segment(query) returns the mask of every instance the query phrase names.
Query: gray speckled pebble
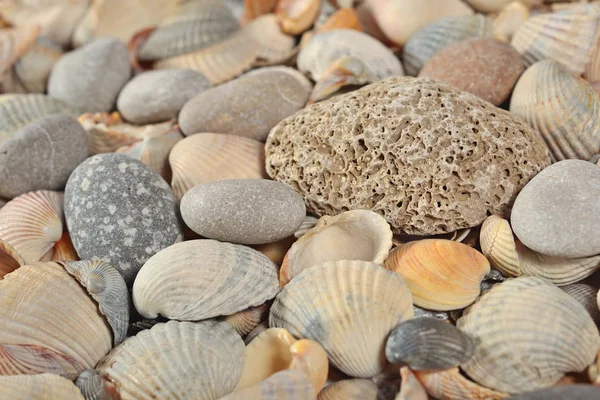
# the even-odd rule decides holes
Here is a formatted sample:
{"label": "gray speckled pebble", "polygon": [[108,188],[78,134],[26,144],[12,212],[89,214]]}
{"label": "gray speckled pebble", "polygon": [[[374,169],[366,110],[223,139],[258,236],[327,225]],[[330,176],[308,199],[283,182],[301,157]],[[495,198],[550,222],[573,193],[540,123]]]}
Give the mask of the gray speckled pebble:
{"label": "gray speckled pebble", "polygon": [[310,82],[299,71],[285,67],[268,67],[249,72],[239,78],[206,91],[193,98],[182,108],[179,118],[179,123],[184,134],[189,135],[201,132],[228,133],[264,141],[273,126],[302,108],[308,99],[312,88]]}
{"label": "gray speckled pebble", "polygon": [[133,123],[142,124],[154,123],[176,118],[180,110],[188,100],[211,87],[210,82],[200,73],[193,70],[177,69],[144,72],[138,75],[125,85],[117,100],[117,107],[122,116],[127,120]]}
{"label": "gray speckled pebble", "polygon": [[82,109],[86,112],[107,112],[112,110],[121,89],[131,77],[131,69],[129,63],[129,54],[125,45],[119,40],[112,38],[104,38],[92,42],[81,48],[66,54],[56,63],[50,75],[48,85],[48,93],[52,96],[60,99],[75,107]]}
{"label": "gray speckled pebble", "polygon": [[46,117],[38,120],[27,125],[0,145],[0,197],[12,198],[27,192],[37,190],[59,190],[63,188],[73,170],[88,157],[88,141],[86,132],[76,119],[72,116],[59,114]]}
{"label": "gray speckled pebble", "polygon": [[242,179],[218,181],[197,185],[185,194],[181,201],[181,214],[186,224],[193,230],[204,237],[241,244],[260,244],[274,242],[292,235],[302,222],[306,212],[303,200],[293,189],[286,185],[273,181],[261,179]]}
{"label": "gray speckled pebble", "polygon": [[511,216],[511,223],[514,233],[527,247],[544,254],[571,258],[592,256],[600,253],[600,236],[598,232],[600,225],[600,167],[583,160],[563,160],[544,169],[529,182],[518,195],[515,201]]}
{"label": "gray speckled pebble", "polygon": [[149,167],[125,155],[110,153],[95,155],[82,163],[73,173],[69,179],[65,190],[65,217],[74,247],[81,259],[100,258],[117,268],[128,284],[132,283],[137,273],[145,261],[160,250],[180,241],[182,237],[182,231],[178,218],[177,203],[168,184]]}

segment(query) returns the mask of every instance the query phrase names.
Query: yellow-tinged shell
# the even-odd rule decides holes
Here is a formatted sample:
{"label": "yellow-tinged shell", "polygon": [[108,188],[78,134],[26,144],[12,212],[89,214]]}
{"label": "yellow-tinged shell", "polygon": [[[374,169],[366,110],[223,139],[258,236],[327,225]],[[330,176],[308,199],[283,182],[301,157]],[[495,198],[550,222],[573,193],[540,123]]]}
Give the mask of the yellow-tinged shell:
{"label": "yellow-tinged shell", "polygon": [[247,309],[225,317],[223,320],[232,326],[241,337],[245,336],[255,328],[260,323],[267,320],[269,311],[269,307],[265,304],[262,305],[251,307]]}
{"label": "yellow-tinged shell", "polygon": [[131,337],[111,351],[96,367],[98,372],[118,388],[121,400],[130,400],[144,398],[154,398],[160,393],[161,398],[219,399],[233,390],[242,372],[244,356],[244,344],[238,334],[227,323],[210,320],[197,323],[173,321],[158,324]]}
{"label": "yellow-tinged shell", "polygon": [[480,243],[482,252],[489,260],[492,266],[508,277],[516,277],[522,274],[515,241],[512,230],[507,220],[498,215],[492,215],[487,218],[482,225],[480,233]]}
{"label": "yellow-tinged shell", "polygon": [[243,20],[246,22],[250,21],[262,15],[272,13],[276,6],[278,0],[243,0],[244,4],[244,13]]}
{"label": "yellow-tinged shell", "polygon": [[71,261],[78,261],[79,259],[78,255],[75,249],[71,240],[68,232],[63,232],[60,240],[55,243],[52,256],[52,261],[58,261],[62,260]]}
{"label": "yellow-tinged shell", "polygon": [[15,248],[0,238],[0,279],[9,273],[13,271],[21,266],[26,264],[25,260],[21,256]]}
{"label": "yellow-tinged shell", "polygon": [[318,400],[378,400],[384,397],[377,385],[372,380],[364,379],[346,379],[334,383],[328,386],[321,391],[318,396]]}
{"label": "yellow-tinged shell", "polygon": [[480,295],[480,285],[485,276],[490,272],[490,266],[488,260],[480,253],[474,249],[461,243],[442,239],[426,239],[408,243],[394,249],[385,262],[386,268],[399,274],[406,282],[412,294],[415,305],[428,309],[440,311],[454,310],[466,307],[474,301]]}
{"label": "yellow-tinged shell", "polygon": [[511,42],[512,46],[522,55],[526,66],[531,65],[541,60],[550,59],[557,61],[569,70],[577,75],[587,72],[599,77],[600,71],[588,71],[588,67],[598,66],[600,54],[598,50],[600,43],[600,3],[590,3],[568,8],[564,10],[533,16],[526,21],[515,33]]}
{"label": "yellow-tinged shell", "polygon": [[169,159],[173,175],[171,185],[178,200],[190,189],[198,184],[227,179],[247,179],[268,178],[265,168],[264,144],[252,139],[234,135],[206,133],[190,135],[176,144],[171,151]]}
{"label": "yellow-tinged shell", "polygon": [[326,383],[328,372],[328,362],[327,355],[322,347],[314,341],[305,339],[297,340],[284,328],[270,328],[259,334],[246,348],[245,353],[244,370],[235,391],[241,390],[254,385],[266,379],[277,372],[288,369],[297,370],[305,374],[311,381],[317,394]]}
{"label": "yellow-tinged shell", "polygon": [[389,333],[398,323],[413,317],[412,297],[404,281],[397,275],[370,261],[344,261],[330,262],[307,269],[293,279],[276,298],[271,308],[269,322],[271,327],[283,327],[296,337],[310,339],[319,343],[326,351],[330,361],[334,366],[350,376],[368,378],[380,373],[386,362],[384,352],[385,342]]}
{"label": "yellow-tinged shell", "polygon": [[279,0],[275,10],[275,14],[283,32],[293,35],[297,35],[302,33],[312,26],[318,15],[321,5],[321,0]]}
{"label": "yellow-tinged shell", "polygon": [[40,30],[39,26],[34,24],[28,24],[16,28],[0,29],[0,76],[11,67],[35,42]]}
{"label": "yellow-tinged shell", "polygon": [[136,277],[132,292],[134,305],[140,314],[147,318],[156,318],[159,314],[171,319],[194,321],[232,314],[265,303],[278,293],[277,268],[266,256],[255,250],[245,246],[206,239],[200,239],[174,244],[152,256],[143,266]]}
{"label": "yellow-tinged shell", "polygon": [[317,392],[305,374],[296,370],[285,370],[276,373],[263,381],[241,390],[232,393],[219,400],[315,400]]}
{"label": "yellow-tinged shell", "polygon": [[283,62],[291,58],[294,54],[295,38],[281,31],[274,14],[265,14],[253,20],[244,27],[244,31],[254,39],[258,46],[257,58],[268,63],[276,63]]}
{"label": "yellow-tinged shell", "polygon": [[441,400],[497,400],[507,398],[509,394],[489,389],[471,381],[460,373],[458,366],[447,370],[439,371],[414,371],[414,374],[429,394],[434,397]]}
{"label": "yellow-tinged shell", "polygon": [[88,294],[86,290],[57,263],[49,262],[22,266],[6,276],[0,282],[0,343],[3,349],[0,358],[0,374],[29,374],[51,372],[73,379],[85,369],[92,368],[112,348],[112,332],[104,317],[99,313],[97,304]]}
{"label": "yellow-tinged shell", "polygon": [[510,41],[516,31],[526,22],[529,17],[529,9],[526,5],[519,1],[512,1],[505,6],[493,20],[493,31],[495,36],[500,39],[506,41]]}
{"label": "yellow-tinged shell", "polygon": [[42,374],[32,375],[0,376],[0,398],[4,399],[19,400],[53,400],[57,399],[80,400],[85,400],[77,387],[69,380],[58,375],[47,373]]}
{"label": "yellow-tinged shell", "polygon": [[496,285],[463,314],[456,325],[478,343],[472,358],[460,367],[478,383],[489,388],[513,394],[531,391],[552,386],[567,372],[581,372],[591,364],[600,346],[600,334],[590,315],[581,304],[547,280],[539,277],[519,277]]}
{"label": "yellow-tinged shell", "polygon": [[305,270],[329,261],[348,260],[360,260],[367,261],[382,265],[392,246],[392,232],[388,223],[381,215],[369,210],[351,210],[335,216],[324,216],[319,219],[316,225],[295,242],[290,249],[280,271],[280,283],[283,287],[293,278]]}
{"label": "yellow-tinged shell", "polygon": [[63,194],[58,192],[44,190],[26,193],[15,198],[6,204],[0,211],[0,239],[11,245],[20,255],[26,263],[51,260],[56,242],[60,241],[63,233]]}

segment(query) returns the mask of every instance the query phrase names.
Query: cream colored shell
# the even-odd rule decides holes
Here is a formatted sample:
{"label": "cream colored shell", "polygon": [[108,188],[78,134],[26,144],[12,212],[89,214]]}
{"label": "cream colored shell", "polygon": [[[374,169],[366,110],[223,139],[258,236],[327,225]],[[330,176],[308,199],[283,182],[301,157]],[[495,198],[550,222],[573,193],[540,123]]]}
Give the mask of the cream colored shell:
{"label": "cream colored shell", "polygon": [[306,375],[300,371],[294,370],[283,370],[272,375],[263,381],[244,389],[232,393],[219,400],[314,400],[317,393]]}
{"label": "cream colored shell", "polygon": [[53,400],[57,399],[80,400],[85,400],[77,387],[69,380],[56,374],[42,373],[44,374],[30,375],[0,376],[0,398],[14,400]]}

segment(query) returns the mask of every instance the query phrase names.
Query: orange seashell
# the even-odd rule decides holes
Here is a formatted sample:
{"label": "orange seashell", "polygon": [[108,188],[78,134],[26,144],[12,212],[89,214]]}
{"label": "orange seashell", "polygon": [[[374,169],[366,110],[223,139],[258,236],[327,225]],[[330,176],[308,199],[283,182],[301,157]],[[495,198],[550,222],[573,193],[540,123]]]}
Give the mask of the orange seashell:
{"label": "orange seashell", "polygon": [[427,392],[416,377],[413,371],[409,367],[405,366],[400,369],[401,383],[400,392],[396,399],[397,400],[428,400]]}
{"label": "orange seashell", "polygon": [[52,256],[52,260],[78,261],[79,257],[73,245],[68,232],[63,232],[61,239],[55,243],[54,252]]}
{"label": "orange seashell", "polygon": [[244,10],[243,21],[248,22],[262,15],[268,14],[274,11],[277,1],[278,0],[244,0]]}
{"label": "orange seashell", "polygon": [[138,51],[148,39],[150,36],[157,28],[156,26],[152,27],[146,28],[135,33],[131,38],[128,43],[128,48],[130,55],[130,63],[136,74],[152,69],[152,62],[144,61],[140,61],[138,58]]}
{"label": "orange seashell", "polygon": [[15,248],[3,240],[0,239],[0,279],[21,266],[26,264],[25,260],[23,259]]}
{"label": "orange seashell", "polygon": [[302,33],[312,26],[318,16],[321,4],[321,0],[279,0],[275,12],[275,14],[283,32],[293,35],[297,35]]}
{"label": "orange seashell", "polygon": [[457,367],[441,371],[414,371],[414,374],[430,395],[441,400],[498,400],[508,397],[508,394],[483,387],[471,381],[462,375]]}
{"label": "orange seashell", "polygon": [[317,28],[318,33],[330,30],[339,29],[351,29],[359,31],[363,31],[363,29],[360,22],[356,11],[352,8],[341,8],[328,18],[322,25]]}

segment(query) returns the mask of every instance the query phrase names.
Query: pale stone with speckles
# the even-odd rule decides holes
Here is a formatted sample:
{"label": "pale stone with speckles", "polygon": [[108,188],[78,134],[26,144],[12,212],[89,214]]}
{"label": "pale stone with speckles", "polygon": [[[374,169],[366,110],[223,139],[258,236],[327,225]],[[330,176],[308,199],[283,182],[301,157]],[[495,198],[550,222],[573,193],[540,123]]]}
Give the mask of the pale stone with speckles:
{"label": "pale stone with speckles", "polygon": [[178,216],[178,205],[168,184],[149,167],[123,154],[106,153],[91,157],[77,167],[68,180],[65,191],[65,216],[69,232],[74,246],[81,259],[99,258],[109,263],[118,269],[128,284],[132,283],[137,273],[146,260],[162,249],[182,240],[182,230]]}

